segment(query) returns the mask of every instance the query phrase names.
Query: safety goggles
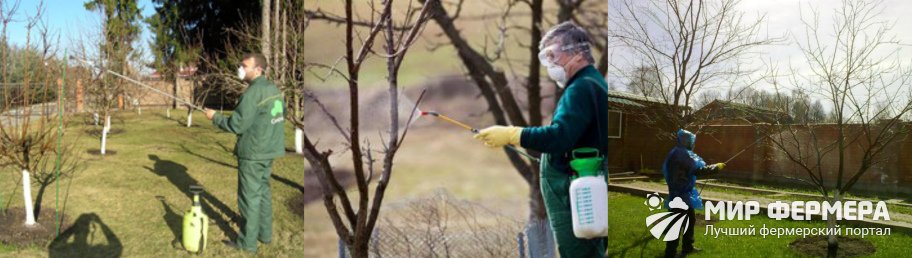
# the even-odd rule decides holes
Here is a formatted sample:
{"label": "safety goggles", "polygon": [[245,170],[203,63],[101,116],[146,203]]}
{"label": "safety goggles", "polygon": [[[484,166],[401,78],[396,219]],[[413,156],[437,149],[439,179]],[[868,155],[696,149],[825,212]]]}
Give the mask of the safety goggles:
{"label": "safety goggles", "polygon": [[554,64],[558,58],[556,53],[559,52],[565,53],[566,52],[575,49],[585,49],[589,47],[589,43],[583,42],[581,43],[573,44],[569,44],[564,46],[558,47],[555,43],[541,50],[538,56],[540,62],[546,66],[549,64]]}

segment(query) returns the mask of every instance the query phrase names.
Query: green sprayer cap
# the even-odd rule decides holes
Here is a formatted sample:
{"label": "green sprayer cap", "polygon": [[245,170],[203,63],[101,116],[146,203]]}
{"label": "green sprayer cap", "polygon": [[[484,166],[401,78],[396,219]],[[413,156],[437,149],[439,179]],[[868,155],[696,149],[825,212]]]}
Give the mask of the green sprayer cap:
{"label": "green sprayer cap", "polygon": [[594,148],[580,148],[572,150],[572,159],[570,163],[571,168],[576,171],[579,177],[590,176],[598,176],[598,171],[604,159],[599,155],[599,151]]}

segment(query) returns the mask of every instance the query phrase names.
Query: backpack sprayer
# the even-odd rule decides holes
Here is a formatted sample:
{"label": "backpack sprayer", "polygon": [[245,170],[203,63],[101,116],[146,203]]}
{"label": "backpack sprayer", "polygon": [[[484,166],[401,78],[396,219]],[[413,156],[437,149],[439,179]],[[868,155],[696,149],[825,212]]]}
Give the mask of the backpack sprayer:
{"label": "backpack sprayer", "polygon": [[189,190],[192,194],[192,206],[190,210],[186,212],[183,218],[182,237],[182,243],[185,249],[190,252],[199,254],[203,252],[206,247],[208,227],[208,217],[203,213],[199,196],[203,190],[202,186],[192,185]]}
{"label": "backpack sprayer", "polygon": [[[434,111],[421,111],[420,115],[424,116],[425,115],[430,115],[434,117],[440,118],[442,120],[461,127],[466,129],[470,131],[474,134],[478,134],[479,130],[470,126],[466,124],[455,120],[449,117]],[[527,158],[536,162],[540,162],[540,159],[533,156],[523,151],[518,149],[512,145],[504,145],[509,149]]]}

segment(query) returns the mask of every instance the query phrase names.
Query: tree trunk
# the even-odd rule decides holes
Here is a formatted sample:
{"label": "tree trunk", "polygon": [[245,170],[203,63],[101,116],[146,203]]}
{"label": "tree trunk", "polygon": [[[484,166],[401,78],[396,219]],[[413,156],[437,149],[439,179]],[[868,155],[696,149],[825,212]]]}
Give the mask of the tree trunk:
{"label": "tree trunk", "polygon": [[[178,96],[178,77],[180,73],[180,71],[177,72],[173,74],[172,89],[172,95],[176,97]],[[177,99],[171,99],[172,103],[170,107],[171,108],[177,108]]]}
{"label": "tree trunk", "polygon": [[[271,18],[271,0],[262,0],[261,17],[261,34],[260,36],[262,40],[261,45],[261,50],[263,55],[268,58],[271,58],[271,32],[270,28]],[[267,63],[273,61],[271,60],[267,60]]]}
{"label": "tree trunk", "polygon": [[[369,254],[369,241],[360,241],[358,237],[355,237],[353,243],[346,246],[348,249],[350,257],[355,258],[368,258]],[[366,240],[370,240],[369,236]]]}
{"label": "tree trunk", "polygon": [[34,216],[40,216],[42,207],[43,198],[47,187],[50,183],[44,183],[39,180],[39,188],[35,199],[34,206]]}
{"label": "tree trunk", "polygon": [[191,127],[192,125],[192,120],[193,110],[192,108],[188,106],[188,111],[186,125],[187,127]]}
{"label": "tree trunk", "polygon": [[[828,257],[836,257],[838,249],[838,242],[836,234],[829,234],[827,240],[827,249]],[[827,226],[828,230],[833,231],[836,227],[836,223],[835,214],[829,214],[827,218]],[[839,189],[834,190],[834,195],[833,202],[840,202],[841,204],[842,198],[842,194]]]}
{"label": "tree trunk", "polygon": [[295,148],[295,152],[298,154],[303,154],[304,150],[303,149],[303,131],[300,127],[295,127],[295,142],[294,144]]}
{"label": "tree trunk", "polygon": [[37,224],[35,220],[33,205],[31,194],[30,174],[28,170],[24,169],[22,171],[23,193],[26,216],[25,223],[28,226],[33,226]]}

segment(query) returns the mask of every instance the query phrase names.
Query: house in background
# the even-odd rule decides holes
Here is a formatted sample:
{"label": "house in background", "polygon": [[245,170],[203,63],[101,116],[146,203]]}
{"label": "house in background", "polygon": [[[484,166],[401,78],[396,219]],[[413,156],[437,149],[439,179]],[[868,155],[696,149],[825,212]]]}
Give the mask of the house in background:
{"label": "house in background", "polygon": [[787,113],[770,109],[743,104],[729,101],[719,100],[715,100],[693,113],[696,121],[706,121],[702,124],[709,125],[743,125],[763,123],[770,124],[791,124],[795,120]]}
{"label": "house in background", "polygon": [[608,114],[608,132],[609,144],[607,157],[611,173],[631,171],[658,170],[668,151],[674,144],[673,140],[661,137],[664,132],[654,123],[653,119],[649,114],[659,112],[660,108],[667,107],[664,100],[620,91],[608,90],[609,109]]}

